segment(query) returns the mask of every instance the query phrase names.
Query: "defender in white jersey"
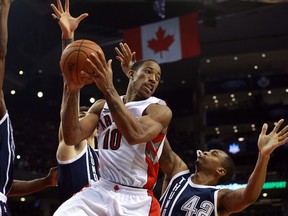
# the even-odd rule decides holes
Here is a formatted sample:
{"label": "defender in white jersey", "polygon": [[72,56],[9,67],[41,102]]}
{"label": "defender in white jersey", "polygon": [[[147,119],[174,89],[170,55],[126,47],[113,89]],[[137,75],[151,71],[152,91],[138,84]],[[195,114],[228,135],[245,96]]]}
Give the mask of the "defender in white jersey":
{"label": "defender in white jersey", "polygon": [[198,157],[195,166],[195,173],[190,173],[187,166],[176,153],[174,153],[170,147],[168,140],[165,141],[163,152],[160,159],[160,166],[165,175],[162,190],[162,195],[160,199],[161,209],[161,216],[182,216],[191,215],[224,216],[241,211],[246,208],[258,199],[265,181],[268,163],[272,152],[278,147],[288,142],[288,125],[279,130],[284,120],[281,118],[270,133],[266,135],[268,125],[264,123],[258,139],[258,147],[259,151],[257,163],[248,181],[247,186],[237,190],[223,189],[218,189],[214,186],[228,182],[232,176],[234,171],[234,167],[232,159],[223,151],[215,149],[203,152],[199,150],[196,152]]}
{"label": "defender in white jersey", "polygon": [[158,177],[159,158],[162,151],[162,143],[165,138],[168,126],[172,117],[172,111],[162,100],[152,96],[160,82],[161,72],[159,64],[153,60],[136,61],[126,74],[129,78],[129,83],[125,95],[120,97],[113,84],[111,59],[107,63],[103,52],[92,53],[86,64],[93,70],[94,74],[85,73],[87,77],[93,79],[99,90],[103,93],[105,100],[101,99],[94,103],[85,117],[79,121],[77,117],[78,93],[81,87],[72,83],[68,74],[63,74],[68,86],[67,98],[64,108],[62,118],[63,137],[66,142],[72,145],[88,137],[98,127],[98,142],[100,165],[100,180],[94,183],[89,187],[78,193],[62,204],[54,214],[55,216],[62,215],[76,216],[89,215],[113,216],[118,215],[144,216],[160,214],[160,204],[155,198],[152,191]]}

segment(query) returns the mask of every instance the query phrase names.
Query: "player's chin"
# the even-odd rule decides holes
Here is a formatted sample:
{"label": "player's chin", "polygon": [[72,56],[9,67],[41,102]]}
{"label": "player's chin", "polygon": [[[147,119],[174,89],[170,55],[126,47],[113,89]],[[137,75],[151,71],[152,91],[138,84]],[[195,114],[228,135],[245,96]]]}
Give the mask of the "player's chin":
{"label": "player's chin", "polygon": [[195,165],[199,164],[200,162],[201,164],[201,159],[197,157],[197,159],[195,161]]}
{"label": "player's chin", "polygon": [[144,94],[148,97],[152,96],[154,94],[155,90],[145,86],[144,88],[143,86],[142,92],[143,90],[143,94]]}
{"label": "player's chin", "polygon": [[141,92],[141,97],[144,99],[146,99],[152,96],[154,92],[153,92],[149,90],[145,89],[145,90]]}

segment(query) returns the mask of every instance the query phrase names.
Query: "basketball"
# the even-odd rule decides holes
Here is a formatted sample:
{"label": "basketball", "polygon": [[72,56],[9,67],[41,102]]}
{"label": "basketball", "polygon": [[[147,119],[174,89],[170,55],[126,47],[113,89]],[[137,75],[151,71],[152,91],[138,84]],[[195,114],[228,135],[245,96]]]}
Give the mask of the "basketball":
{"label": "basketball", "polygon": [[77,40],[68,45],[63,51],[61,57],[60,62],[60,66],[62,73],[71,78],[73,83],[76,85],[83,86],[89,84],[90,84],[94,81],[92,79],[88,78],[81,74],[82,70],[88,73],[93,73],[93,72],[90,68],[86,68],[85,62],[92,52],[95,53],[99,50],[103,52],[100,46],[96,43],[92,41],[84,39],[80,39],[82,40]]}

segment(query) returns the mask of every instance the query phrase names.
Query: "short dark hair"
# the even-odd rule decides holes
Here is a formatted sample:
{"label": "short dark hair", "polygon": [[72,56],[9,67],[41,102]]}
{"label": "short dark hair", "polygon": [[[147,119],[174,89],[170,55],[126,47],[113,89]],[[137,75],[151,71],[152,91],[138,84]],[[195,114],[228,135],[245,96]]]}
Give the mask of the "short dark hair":
{"label": "short dark hair", "polygon": [[131,70],[136,71],[142,66],[145,62],[152,61],[158,64],[159,66],[159,64],[156,60],[152,59],[142,59],[144,60],[139,60],[134,63],[131,68]]}
{"label": "short dark hair", "polygon": [[223,166],[226,171],[226,174],[223,176],[218,180],[218,184],[223,184],[229,182],[232,178],[235,172],[235,166],[233,161],[230,155],[229,154],[225,154],[227,155],[222,163]]}

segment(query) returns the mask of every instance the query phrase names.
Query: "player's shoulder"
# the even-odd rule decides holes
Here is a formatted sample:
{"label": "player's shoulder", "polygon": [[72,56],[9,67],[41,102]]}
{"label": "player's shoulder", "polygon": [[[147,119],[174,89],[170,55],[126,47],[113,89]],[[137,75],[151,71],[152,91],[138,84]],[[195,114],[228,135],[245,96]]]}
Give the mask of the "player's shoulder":
{"label": "player's shoulder", "polygon": [[[58,162],[63,163],[63,161],[69,161],[72,162],[71,160],[73,160],[79,157],[79,155],[83,155],[85,150],[86,149],[88,144],[87,141],[88,140],[84,140],[78,144],[71,146],[67,145],[63,139],[60,143],[59,141],[58,147],[56,153],[56,158]],[[68,162],[64,162],[66,163]]]}
{"label": "player's shoulder", "polygon": [[170,117],[172,117],[172,111],[167,105],[163,104],[155,103],[153,103],[149,105],[146,110],[146,113],[151,113],[155,112],[159,114],[161,113],[161,115],[166,115]]}
{"label": "player's shoulder", "polygon": [[157,109],[162,112],[164,113],[165,112],[171,113],[172,116],[172,111],[168,105],[167,104],[165,100],[159,98],[152,96],[154,97],[150,97],[151,102],[152,101],[150,105],[148,106],[151,107],[153,108],[151,109]]}
{"label": "player's shoulder", "polygon": [[219,188],[218,195],[218,205],[219,203],[220,207],[223,202],[224,204],[224,200],[229,197],[232,192],[233,194],[233,190],[231,190],[227,188],[221,188],[220,190]]}
{"label": "player's shoulder", "polygon": [[88,112],[90,114],[96,114],[98,115],[100,113],[104,106],[106,102],[106,100],[102,99],[98,99],[90,108]]}
{"label": "player's shoulder", "polygon": [[233,194],[232,194],[234,190],[229,190],[231,189],[222,188],[224,189],[219,189],[217,196],[217,209],[218,215],[230,215],[229,212],[230,211],[226,208],[229,206],[231,207],[231,203],[228,201],[233,200]]}
{"label": "player's shoulder", "polygon": [[154,96],[151,96],[151,97],[147,99],[150,103],[161,105],[167,106],[165,105],[167,105],[165,100],[162,99]]}

